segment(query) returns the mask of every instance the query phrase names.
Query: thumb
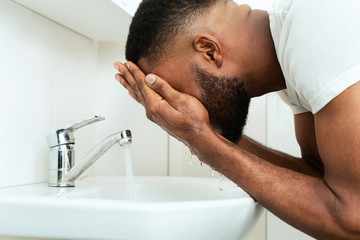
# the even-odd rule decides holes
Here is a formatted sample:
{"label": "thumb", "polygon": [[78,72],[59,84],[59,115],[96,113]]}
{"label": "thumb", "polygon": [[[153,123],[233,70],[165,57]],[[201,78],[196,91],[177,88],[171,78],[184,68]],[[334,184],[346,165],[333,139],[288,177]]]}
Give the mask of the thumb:
{"label": "thumb", "polygon": [[181,94],[181,93],[176,90],[169,85],[166,81],[156,75],[150,74],[145,77],[145,81],[148,86],[161,96],[170,103],[175,101]]}

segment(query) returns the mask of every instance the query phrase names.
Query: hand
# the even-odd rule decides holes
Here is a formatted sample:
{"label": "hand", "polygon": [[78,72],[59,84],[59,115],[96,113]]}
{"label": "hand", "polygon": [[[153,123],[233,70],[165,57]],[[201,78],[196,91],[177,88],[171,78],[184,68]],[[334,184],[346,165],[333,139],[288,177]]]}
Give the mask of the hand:
{"label": "hand", "polygon": [[145,107],[147,118],[156,123],[171,135],[184,143],[190,147],[198,139],[209,131],[213,131],[209,121],[208,112],[199,100],[187,94],[181,93],[172,88],[168,83],[156,75],[152,74],[146,76],[135,64],[128,62],[127,65],[117,62],[113,65],[119,70],[120,74],[116,74],[115,78],[129,91],[129,95],[133,97],[137,101]]}

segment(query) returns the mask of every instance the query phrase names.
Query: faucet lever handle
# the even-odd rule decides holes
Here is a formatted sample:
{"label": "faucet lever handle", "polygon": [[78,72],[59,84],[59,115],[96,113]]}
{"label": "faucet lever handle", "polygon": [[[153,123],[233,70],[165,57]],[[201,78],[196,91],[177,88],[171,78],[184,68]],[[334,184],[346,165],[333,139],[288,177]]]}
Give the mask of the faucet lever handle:
{"label": "faucet lever handle", "polygon": [[100,121],[105,120],[105,118],[101,116],[92,116],[90,117],[89,117],[77,122],[66,127],[65,126],[65,130],[73,132],[78,129],[93,123]]}
{"label": "faucet lever handle", "polygon": [[80,128],[99,121],[105,120],[105,118],[100,116],[92,116],[87,118],[66,127],[67,128],[57,130],[47,135],[46,139],[47,139],[48,146],[51,148],[61,145],[68,144],[73,144],[75,143],[75,139],[73,133],[76,130]]}

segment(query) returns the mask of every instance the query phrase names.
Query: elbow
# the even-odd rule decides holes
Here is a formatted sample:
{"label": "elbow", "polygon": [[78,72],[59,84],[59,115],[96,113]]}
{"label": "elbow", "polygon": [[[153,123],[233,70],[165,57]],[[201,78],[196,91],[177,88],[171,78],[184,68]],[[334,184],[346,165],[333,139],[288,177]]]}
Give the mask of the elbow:
{"label": "elbow", "polygon": [[360,239],[360,210],[359,206],[354,206],[352,207],[342,211],[337,211],[336,218],[337,225],[338,225],[341,230],[342,234],[344,237],[340,239]]}
{"label": "elbow", "polygon": [[[350,219],[342,222],[341,225],[345,232],[348,237],[347,239],[360,239],[360,220],[356,221],[358,222],[353,221],[350,217]],[[360,213],[358,211],[358,216],[357,216],[359,219],[359,215]]]}
{"label": "elbow", "polygon": [[360,195],[357,190],[353,191],[351,189],[344,187],[337,187],[337,190],[341,189],[341,191],[333,191],[334,188],[330,188],[326,181],[324,180],[325,185],[327,186],[331,193],[330,201],[325,205],[329,206],[327,210],[332,223],[330,228],[327,229],[334,239],[356,239],[360,240]]}
{"label": "elbow", "polygon": [[353,214],[349,215],[339,214],[339,212],[335,212],[337,213],[332,215],[332,224],[328,227],[324,229],[322,233],[318,235],[314,234],[313,237],[320,240],[360,240],[360,220],[356,221],[356,218],[359,218],[359,214],[356,214],[357,210],[355,209]]}
{"label": "elbow", "polygon": [[346,223],[342,225],[344,232],[344,239],[360,239],[360,227],[358,223],[356,228],[355,225],[356,224],[350,224]]}

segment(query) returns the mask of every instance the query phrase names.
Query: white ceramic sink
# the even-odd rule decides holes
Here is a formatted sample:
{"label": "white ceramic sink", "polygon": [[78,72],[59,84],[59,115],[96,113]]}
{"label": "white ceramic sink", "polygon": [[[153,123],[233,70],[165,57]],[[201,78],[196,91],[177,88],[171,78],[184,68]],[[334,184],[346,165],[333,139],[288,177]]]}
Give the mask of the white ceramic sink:
{"label": "white ceramic sink", "polygon": [[263,208],[244,192],[232,183],[227,182],[223,183],[222,190],[219,190],[220,184],[218,178],[141,177],[135,177],[135,197],[134,201],[127,200],[129,195],[126,186],[126,181],[124,177],[89,177],[76,181],[76,188],[59,188],[49,187],[44,183],[10,188],[0,189],[0,236],[22,236],[40,238],[81,239],[110,239],[159,240],[163,239],[170,240],[232,240],[245,239],[261,215]]}

